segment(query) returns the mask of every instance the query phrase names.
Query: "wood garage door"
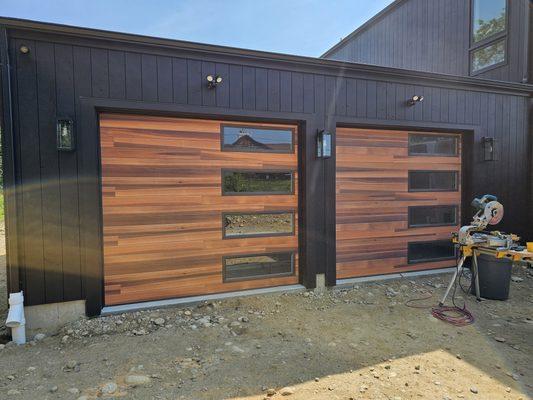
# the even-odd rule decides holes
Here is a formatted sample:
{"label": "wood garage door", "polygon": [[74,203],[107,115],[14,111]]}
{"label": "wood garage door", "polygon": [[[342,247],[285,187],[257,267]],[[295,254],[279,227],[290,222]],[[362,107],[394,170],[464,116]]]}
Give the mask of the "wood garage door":
{"label": "wood garage door", "polygon": [[298,283],[298,208],[297,137],[295,127],[282,125],[226,123],[222,121],[183,119],[133,115],[101,114],[100,119],[103,211],[105,304],[110,305]]}
{"label": "wood garage door", "polygon": [[454,265],[454,250],[450,240],[450,233],[458,229],[461,219],[461,142],[460,135],[452,134],[356,129],[338,127],[336,139],[336,223],[337,279],[446,267]]}

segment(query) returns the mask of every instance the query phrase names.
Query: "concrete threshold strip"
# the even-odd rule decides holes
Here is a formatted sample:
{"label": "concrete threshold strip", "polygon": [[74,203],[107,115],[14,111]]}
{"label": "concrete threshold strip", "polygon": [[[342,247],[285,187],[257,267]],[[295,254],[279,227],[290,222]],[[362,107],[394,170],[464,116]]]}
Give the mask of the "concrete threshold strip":
{"label": "concrete threshold strip", "polygon": [[450,267],[448,268],[443,268],[430,270],[416,271],[401,273],[390,274],[370,276],[365,277],[342,279],[336,281],[336,285],[333,289],[345,289],[353,286],[358,283],[376,281],[396,279],[401,278],[405,278],[423,276],[440,274],[449,273],[453,273],[456,269],[456,267]]}
{"label": "concrete threshold strip", "polygon": [[102,316],[132,311],[136,311],[148,309],[169,307],[176,305],[190,305],[201,302],[248,296],[266,294],[279,292],[300,291],[304,291],[307,289],[302,285],[296,284],[294,285],[281,286],[275,287],[254,289],[242,291],[238,291],[214,294],[162,300],[136,303],[121,305],[104,307],[101,312]]}
{"label": "concrete threshold strip", "polygon": [[[238,291],[208,295],[144,302],[113,306],[108,306],[103,308],[101,314],[103,316],[116,314],[126,312],[169,307],[177,305],[192,305],[204,301],[211,301],[239,297],[250,296],[283,292],[304,291],[307,289],[302,285],[297,284],[277,287],[255,289],[243,291]],[[402,277],[409,277],[440,274],[445,273],[452,273],[455,269],[455,267],[432,270],[424,271],[407,272],[400,274],[392,274],[337,280],[337,286],[331,289],[344,289],[358,283],[384,280],[397,279]]]}

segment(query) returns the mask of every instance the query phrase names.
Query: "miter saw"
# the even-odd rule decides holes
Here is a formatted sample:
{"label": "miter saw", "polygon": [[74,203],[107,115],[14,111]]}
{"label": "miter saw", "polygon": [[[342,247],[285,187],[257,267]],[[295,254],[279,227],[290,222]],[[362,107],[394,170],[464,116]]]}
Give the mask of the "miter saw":
{"label": "miter saw", "polygon": [[520,239],[516,234],[507,234],[497,231],[486,232],[485,229],[489,225],[495,225],[502,220],[504,213],[503,205],[499,203],[495,195],[487,195],[474,199],[471,204],[477,211],[470,224],[460,228],[459,232],[452,234],[452,240],[458,248],[460,257],[456,270],[448,287],[439,305],[442,307],[456,280],[461,277],[463,270],[464,263],[468,257],[472,257],[472,273],[474,278],[476,298],[481,301],[479,286],[479,282],[477,258],[478,254],[487,254],[497,258],[505,258],[515,261],[526,261],[531,263],[533,259],[533,253],[526,251],[525,246],[520,246],[518,242]]}

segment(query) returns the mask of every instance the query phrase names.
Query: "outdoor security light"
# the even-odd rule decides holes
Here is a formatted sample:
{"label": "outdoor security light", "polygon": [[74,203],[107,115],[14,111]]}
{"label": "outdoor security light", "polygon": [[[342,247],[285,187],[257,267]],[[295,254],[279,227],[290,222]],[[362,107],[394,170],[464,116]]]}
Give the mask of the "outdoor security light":
{"label": "outdoor security light", "polygon": [[332,145],[332,134],[328,132],[324,131],[320,131],[317,135],[317,158],[327,158],[331,157]]}
{"label": "outdoor security light", "polygon": [[206,77],[208,89],[209,88],[216,88],[217,85],[221,83],[222,83],[222,78],[220,75],[212,76],[214,75],[209,75]]}
{"label": "outdoor security light", "polygon": [[495,153],[496,151],[496,141],[494,138],[488,137],[483,137],[482,140],[483,149],[484,153],[484,161],[492,161],[496,159]]}
{"label": "outdoor security light", "polygon": [[70,151],[74,150],[75,146],[74,139],[74,122],[70,119],[58,119],[56,128],[57,132],[57,149],[60,151]]}
{"label": "outdoor security light", "polygon": [[408,105],[412,106],[416,104],[418,102],[422,102],[424,100],[424,96],[414,95],[412,98],[407,101]]}

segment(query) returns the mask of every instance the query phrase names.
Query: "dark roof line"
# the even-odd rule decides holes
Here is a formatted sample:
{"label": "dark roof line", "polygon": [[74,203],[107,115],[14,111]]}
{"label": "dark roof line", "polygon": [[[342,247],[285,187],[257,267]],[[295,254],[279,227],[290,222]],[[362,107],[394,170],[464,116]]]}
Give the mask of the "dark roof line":
{"label": "dark roof line", "polygon": [[[533,96],[533,85],[512,82],[500,81],[411,70],[389,67],[294,55],[206,44],[132,34],[101,30],[20,19],[0,17],[0,25],[10,29],[25,30],[70,36],[79,38],[94,39],[146,46],[174,51],[176,50],[220,57],[239,57],[254,62],[268,62],[283,63],[291,67],[295,66],[303,67],[312,73],[319,73],[365,79],[385,80],[417,85],[427,84],[427,85],[455,87],[461,89],[502,92],[529,96]],[[370,79],[362,75],[373,75]],[[399,2],[406,0],[395,0]]]}
{"label": "dark roof line", "polygon": [[328,56],[335,51],[341,47],[348,41],[367,29],[377,22],[383,17],[388,14],[406,0],[395,0],[390,4],[371,18],[365,22],[347,36],[343,38],[336,44],[322,54],[319,58],[324,58]]}

